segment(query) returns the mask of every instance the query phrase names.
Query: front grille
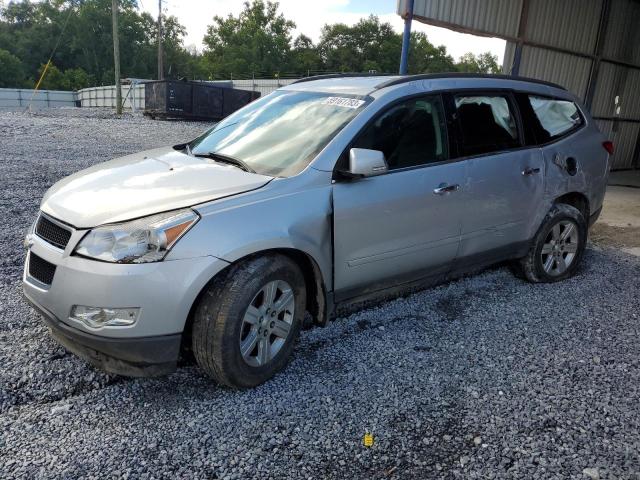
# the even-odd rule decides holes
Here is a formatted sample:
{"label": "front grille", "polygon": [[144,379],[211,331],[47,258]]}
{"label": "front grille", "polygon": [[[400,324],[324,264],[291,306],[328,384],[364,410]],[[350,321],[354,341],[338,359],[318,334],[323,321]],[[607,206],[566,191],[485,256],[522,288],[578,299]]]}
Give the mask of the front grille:
{"label": "front grille", "polygon": [[35,231],[36,235],[53,245],[61,249],[64,249],[69,241],[71,236],[71,231],[60,226],[50,220],[41,214],[37,222]]}
{"label": "front grille", "polygon": [[51,284],[56,270],[56,266],[38,256],[31,252],[29,258],[29,275],[33,278],[44,284],[49,285]]}

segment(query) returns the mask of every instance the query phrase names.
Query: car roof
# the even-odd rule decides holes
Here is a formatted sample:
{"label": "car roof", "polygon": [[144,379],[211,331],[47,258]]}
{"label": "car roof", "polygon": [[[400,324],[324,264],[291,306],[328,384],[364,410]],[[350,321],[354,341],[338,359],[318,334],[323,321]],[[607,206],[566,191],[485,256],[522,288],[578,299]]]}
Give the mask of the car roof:
{"label": "car roof", "polygon": [[533,86],[540,86],[549,87],[567,93],[563,86],[541,80],[515,76],[461,73],[440,73],[438,74],[401,75],[336,74],[302,78],[283,88],[285,90],[310,91],[331,93],[360,95],[365,96],[382,89],[387,89],[419,81],[431,81],[433,87],[443,87],[447,80],[455,81],[455,88],[472,88],[476,86],[480,88],[518,88],[527,89]]}
{"label": "car roof", "polygon": [[337,74],[335,75],[324,75],[304,78],[296,81],[282,88],[286,90],[309,91],[323,92],[341,94],[367,95],[377,89],[378,85],[392,79],[399,79],[403,77],[399,76],[373,75]]}

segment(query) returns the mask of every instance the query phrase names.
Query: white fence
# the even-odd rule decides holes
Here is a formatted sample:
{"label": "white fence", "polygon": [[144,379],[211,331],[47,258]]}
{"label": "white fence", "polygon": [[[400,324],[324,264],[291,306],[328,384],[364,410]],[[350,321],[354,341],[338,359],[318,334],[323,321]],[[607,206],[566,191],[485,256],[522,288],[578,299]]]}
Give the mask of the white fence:
{"label": "white fence", "polygon": [[[82,107],[99,107],[116,108],[116,88],[114,84],[110,86],[94,87],[82,89],[77,92],[78,98]],[[137,110],[144,110],[145,89],[144,84],[122,85],[121,91],[123,102],[123,108]]]}
{"label": "white fence", "polygon": [[247,79],[245,80],[232,80],[231,82],[233,87],[235,88],[260,92],[261,96],[266,95],[283,86],[293,83],[297,79]]}
{"label": "white fence", "polygon": [[[116,108],[116,86],[108,86],[94,87],[82,89],[76,92],[66,91],[40,90],[34,95],[32,105],[35,108],[62,107],[75,107],[73,106]],[[215,82],[235,88],[260,92],[261,96],[266,95],[279,88],[295,81],[295,79],[246,79]],[[141,83],[134,83],[130,85],[122,85],[121,90],[124,109],[143,110],[145,106],[145,86]],[[27,107],[34,91],[26,89],[9,89],[1,88],[0,93],[0,107]]]}
{"label": "white fence", "polygon": [[34,90],[28,89],[20,89],[0,88],[0,107],[27,107],[30,103],[33,108],[72,107],[76,106],[76,93],[71,91],[41,90],[37,91],[34,96]]}

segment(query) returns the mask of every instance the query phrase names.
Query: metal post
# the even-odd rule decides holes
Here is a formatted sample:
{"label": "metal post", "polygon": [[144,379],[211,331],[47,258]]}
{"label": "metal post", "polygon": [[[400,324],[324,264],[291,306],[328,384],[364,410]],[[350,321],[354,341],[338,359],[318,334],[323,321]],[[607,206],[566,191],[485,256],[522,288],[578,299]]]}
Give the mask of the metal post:
{"label": "metal post", "polygon": [[164,76],[163,69],[163,54],[162,31],[162,0],[158,0],[158,5],[159,10],[158,17],[158,33],[157,37],[158,49],[158,57],[157,61],[158,69],[158,80],[162,80]]}
{"label": "metal post", "polygon": [[116,112],[118,115],[122,114],[121,88],[120,75],[120,58],[119,47],[118,24],[118,5],[117,0],[112,0],[112,17],[113,37],[114,59],[114,70],[116,93]]}
{"label": "metal post", "polygon": [[611,4],[610,0],[603,0],[594,50],[594,57],[591,62],[591,68],[585,94],[585,105],[590,112],[591,110],[596,89],[599,70],[600,69],[601,59],[604,44],[604,40],[608,28]]}
{"label": "metal post", "polygon": [[400,65],[399,73],[406,76],[408,68],[408,58],[410,43],[411,25],[412,21],[414,4],[414,0],[407,0],[407,12],[405,12],[404,25],[404,29],[402,43],[402,47]]}
{"label": "metal post", "polygon": [[517,42],[515,48],[513,61],[510,74],[514,76],[519,76],[522,53],[524,42],[524,37],[527,23],[529,8],[529,0],[523,0],[518,29],[517,38]]}
{"label": "metal post", "polygon": [[133,80],[129,91],[131,93],[131,97],[130,101],[132,113],[135,113],[136,109],[135,100],[136,100],[135,91],[136,85],[134,81]]}

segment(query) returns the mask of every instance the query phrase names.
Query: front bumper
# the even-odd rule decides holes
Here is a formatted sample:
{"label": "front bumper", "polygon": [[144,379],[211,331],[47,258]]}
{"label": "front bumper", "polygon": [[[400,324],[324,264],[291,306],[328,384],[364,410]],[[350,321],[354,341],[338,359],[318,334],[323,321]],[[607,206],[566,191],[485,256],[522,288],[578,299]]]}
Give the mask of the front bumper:
{"label": "front bumper", "polygon": [[[75,230],[65,250],[58,248],[36,236],[30,236],[23,278],[23,292],[29,302],[41,312],[54,337],[68,349],[107,371],[130,376],[156,375],[173,370],[177,362],[181,337],[190,311],[199,293],[213,277],[230,263],[212,256],[169,259],[159,262],[140,264],[114,264],[84,258],[71,254],[83,232]],[[96,328],[70,316],[73,305],[109,308],[137,308],[139,313],[134,325],[125,326],[104,326]],[[30,264],[32,253],[55,268],[52,278],[43,283],[30,275]]]}
{"label": "front bumper", "polygon": [[52,337],[69,351],[79,356],[98,368],[113,374],[135,377],[147,377],[163,375],[173,372],[176,368],[181,342],[181,334],[136,338],[114,338],[102,337],[80,331],[63,323],[50,312],[36,303],[25,293],[25,298],[42,316],[51,333]]}

